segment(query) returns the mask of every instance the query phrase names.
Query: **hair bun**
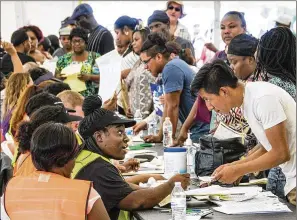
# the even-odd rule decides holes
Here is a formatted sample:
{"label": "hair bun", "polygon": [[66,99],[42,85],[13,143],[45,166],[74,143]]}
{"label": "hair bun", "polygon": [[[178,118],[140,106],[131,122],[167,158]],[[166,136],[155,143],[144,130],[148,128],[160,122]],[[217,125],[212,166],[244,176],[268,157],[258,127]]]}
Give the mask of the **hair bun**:
{"label": "hair bun", "polygon": [[91,95],[87,97],[84,100],[83,104],[82,109],[85,115],[86,116],[90,115],[92,113],[96,110],[101,108],[102,106],[102,98],[98,95]]}

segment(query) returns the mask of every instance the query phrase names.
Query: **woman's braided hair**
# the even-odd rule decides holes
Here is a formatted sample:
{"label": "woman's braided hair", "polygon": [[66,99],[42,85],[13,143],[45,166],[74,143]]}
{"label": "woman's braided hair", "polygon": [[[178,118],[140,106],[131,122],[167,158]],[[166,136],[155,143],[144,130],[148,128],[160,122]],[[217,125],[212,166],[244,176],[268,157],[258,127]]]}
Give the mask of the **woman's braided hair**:
{"label": "woman's braided hair", "polygon": [[296,38],[293,34],[289,28],[283,27],[278,27],[272,29],[263,35],[260,40],[258,47],[257,58],[257,67],[255,76],[255,80],[261,76],[266,82],[268,79],[268,74],[288,80],[296,84]]}

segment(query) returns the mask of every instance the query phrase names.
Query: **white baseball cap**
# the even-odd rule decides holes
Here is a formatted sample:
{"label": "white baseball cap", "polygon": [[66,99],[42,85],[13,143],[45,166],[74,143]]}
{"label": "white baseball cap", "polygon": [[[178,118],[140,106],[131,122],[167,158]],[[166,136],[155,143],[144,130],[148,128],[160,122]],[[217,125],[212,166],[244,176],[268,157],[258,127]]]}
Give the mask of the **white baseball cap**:
{"label": "white baseball cap", "polygon": [[66,36],[70,35],[72,28],[71,28],[67,26],[68,27],[61,28],[59,31],[59,35],[62,36]]}
{"label": "white baseball cap", "polygon": [[291,16],[290,16],[286,14],[281,14],[283,15],[279,15],[275,21],[275,22],[288,26],[290,25],[292,20]]}

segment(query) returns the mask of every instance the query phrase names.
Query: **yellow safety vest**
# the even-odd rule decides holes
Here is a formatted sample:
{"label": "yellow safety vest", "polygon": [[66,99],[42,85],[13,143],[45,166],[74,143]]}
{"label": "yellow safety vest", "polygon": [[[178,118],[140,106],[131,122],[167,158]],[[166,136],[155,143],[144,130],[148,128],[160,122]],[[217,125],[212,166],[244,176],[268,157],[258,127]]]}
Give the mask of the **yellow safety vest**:
{"label": "yellow safety vest", "polygon": [[[78,156],[75,161],[75,166],[73,170],[72,171],[71,178],[73,178],[74,179],[80,171],[81,170],[88,165],[93,162],[97,159],[100,158],[109,163],[113,165],[109,159],[99,154],[86,150],[82,150],[82,151]],[[122,210],[121,210],[119,214],[119,216],[118,220],[130,220],[130,212]],[[122,177],[125,180],[121,174],[119,170],[119,173]]]}

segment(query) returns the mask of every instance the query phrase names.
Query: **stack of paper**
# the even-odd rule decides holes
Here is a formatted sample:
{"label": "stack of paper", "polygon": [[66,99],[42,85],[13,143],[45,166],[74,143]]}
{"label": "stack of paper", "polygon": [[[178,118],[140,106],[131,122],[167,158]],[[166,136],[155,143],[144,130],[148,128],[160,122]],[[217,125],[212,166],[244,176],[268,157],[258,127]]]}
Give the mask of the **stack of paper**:
{"label": "stack of paper", "polygon": [[250,200],[240,202],[234,201],[212,201],[215,203],[221,206],[219,207],[215,207],[214,210],[227,214],[246,214],[267,213],[292,212],[287,206],[279,201],[277,197],[270,192],[260,192],[256,197]]}

